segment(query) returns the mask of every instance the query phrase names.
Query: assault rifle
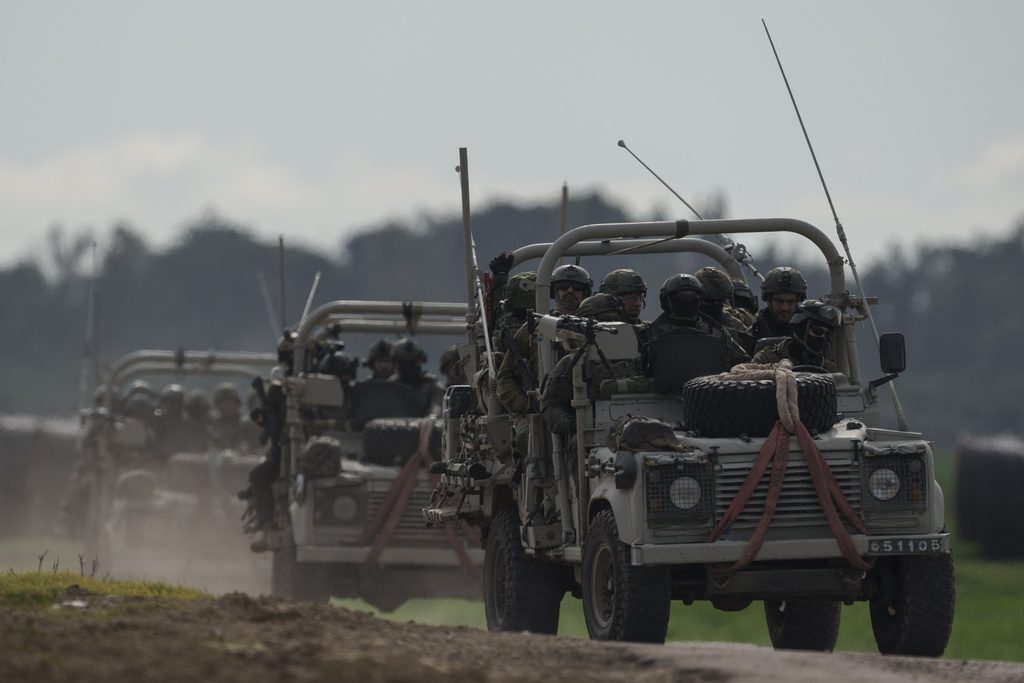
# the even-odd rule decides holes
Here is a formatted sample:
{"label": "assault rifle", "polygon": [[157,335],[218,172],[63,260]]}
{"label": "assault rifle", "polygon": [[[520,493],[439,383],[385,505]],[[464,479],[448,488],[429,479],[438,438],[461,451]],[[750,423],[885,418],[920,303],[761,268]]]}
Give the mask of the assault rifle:
{"label": "assault rifle", "polygon": [[[272,448],[276,450],[279,446],[283,428],[283,423],[278,410],[265,388],[262,377],[255,377],[251,385],[259,401],[259,406],[250,412],[250,417],[254,423],[261,427],[262,431],[259,438],[261,445],[270,442]],[[273,393],[280,395],[279,391]]]}

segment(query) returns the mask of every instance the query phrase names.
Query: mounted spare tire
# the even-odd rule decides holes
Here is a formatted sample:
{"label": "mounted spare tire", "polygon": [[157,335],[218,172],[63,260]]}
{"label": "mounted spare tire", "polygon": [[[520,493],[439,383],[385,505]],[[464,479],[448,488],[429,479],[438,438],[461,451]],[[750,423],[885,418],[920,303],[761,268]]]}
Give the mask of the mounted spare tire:
{"label": "mounted spare tire", "polygon": [[[776,386],[774,380],[744,380],[720,379],[716,374],[692,379],[684,385],[682,394],[686,426],[705,438],[732,438],[743,436],[758,438],[767,436],[779,418],[776,397]],[[831,429],[837,420],[837,396],[835,382],[826,375],[814,373],[795,373],[798,386],[798,402],[801,422],[813,433],[822,433]]]}
{"label": "mounted spare tire", "polygon": [[418,448],[421,421],[425,419],[432,422],[429,451],[432,458],[441,460],[441,433],[440,422],[431,418],[383,418],[372,420],[367,423],[364,429],[362,462],[382,466],[403,466]]}

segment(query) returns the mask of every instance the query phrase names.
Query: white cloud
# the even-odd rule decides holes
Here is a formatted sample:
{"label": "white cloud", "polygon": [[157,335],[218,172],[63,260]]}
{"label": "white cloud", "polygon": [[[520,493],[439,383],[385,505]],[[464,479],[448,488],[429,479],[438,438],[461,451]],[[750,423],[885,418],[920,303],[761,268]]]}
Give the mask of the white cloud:
{"label": "white cloud", "polygon": [[0,262],[6,262],[40,246],[47,227],[58,222],[73,230],[86,225],[104,232],[113,220],[126,219],[159,243],[176,234],[181,223],[211,209],[269,235],[282,233],[298,241],[334,248],[345,230],[391,215],[453,207],[458,202],[457,183],[446,183],[428,170],[414,167],[380,167],[355,158],[339,158],[321,175],[306,176],[261,154],[255,147],[221,148],[193,134],[169,135],[136,134],[120,137],[105,144],[80,147],[27,166],[0,159],[0,233],[5,245]]}

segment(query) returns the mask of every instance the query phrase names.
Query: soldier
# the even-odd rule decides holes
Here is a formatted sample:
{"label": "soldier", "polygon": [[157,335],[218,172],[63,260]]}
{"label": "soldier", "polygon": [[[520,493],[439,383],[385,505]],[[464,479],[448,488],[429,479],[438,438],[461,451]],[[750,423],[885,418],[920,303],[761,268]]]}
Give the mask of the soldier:
{"label": "soldier", "polygon": [[647,286],[642,277],[635,271],[631,269],[617,269],[610,272],[603,278],[599,287],[599,292],[617,295],[623,300],[623,307],[624,321],[636,325],[641,323],[640,315],[645,307],[646,301]]}
{"label": "soldier", "polygon": [[493,346],[495,350],[503,353],[507,350],[506,337],[513,337],[518,329],[526,322],[529,310],[533,309],[535,305],[535,286],[537,274],[533,272],[523,272],[510,277],[504,287],[504,298],[495,309],[493,337]]}
{"label": "soldier", "polygon": [[464,385],[468,383],[459,353],[457,344],[447,348],[441,356],[439,363],[439,369],[441,374],[444,378],[446,388],[453,385]]}
{"label": "soldier", "polygon": [[372,345],[368,351],[365,366],[371,370],[372,375],[372,379],[389,379],[394,372],[395,366],[392,343],[386,339],[382,339]]}
{"label": "soldier", "polygon": [[767,273],[761,288],[762,298],[767,304],[766,308],[758,313],[755,324],[750,328],[750,334],[757,339],[769,337],[788,337],[791,331],[789,321],[797,305],[806,298],[806,282],[799,270],[789,267],[775,267]]}
{"label": "soldier", "polygon": [[663,313],[651,323],[649,330],[652,339],[680,330],[707,333],[707,327],[700,322],[700,308],[704,287],[695,276],[687,274],[677,274],[666,279],[659,292],[659,300]]}
{"label": "soldier", "polygon": [[752,292],[751,288],[742,279],[733,279],[733,296],[731,305],[726,308],[745,325],[745,330],[749,330],[752,325],[756,322],[756,318],[758,311],[758,306]]}
{"label": "soldier", "polygon": [[838,366],[829,358],[831,343],[842,322],[842,314],[838,308],[813,299],[803,301],[798,305],[790,318],[790,337],[773,346],[765,348],[755,354],[752,362],[761,364],[776,363],[784,359],[790,359],[795,366],[806,365],[820,367],[829,372],[839,372]]}
{"label": "soldier", "polygon": [[236,387],[231,382],[224,382],[216,386],[213,391],[213,406],[215,410],[215,414],[209,426],[210,439],[214,447],[220,449],[237,449],[241,447],[243,441],[241,411],[241,398]]}
{"label": "soldier", "polygon": [[208,430],[210,422],[210,402],[205,392],[199,389],[193,389],[186,393],[184,404],[183,440],[187,446],[186,450],[190,452],[202,452],[207,450],[209,446],[208,439]]}
{"label": "soldier", "polygon": [[184,414],[185,390],[180,384],[171,384],[164,387],[160,393],[155,414],[155,426],[157,453],[165,459],[175,453],[188,451],[191,445],[187,434],[188,428]]}
{"label": "soldier", "polygon": [[[572,406],[573,392],[572,370],[576,362],[587,362],[583,369],[589,397],[594,400],[600,397],[605,398],[612,393],[616,380],[627,380],[635,385],[626,390],[638,392],[648,391],[649,382],[640,375],[639,358],[631,360],[601,361],[582,361],[574,352],[565,356],[555,365],[546,382],[541,402],[541,412],[546,425],[552,433],[564,435],[576,434],[576,413]],[[600,293],[584,299],[578,310],[578,315],[606,322],[623,321],[623,301],[617,295]]]}
{"label": "soldier", "polygon": [[[517,331],[514,339],[516,348],[507,350],[497,373],[497,394],[499,401],[510,413],[525,414],[530,411],[530,400],[524,387],[524,378],[520,377],[515,356],[526,359],[529,368],[536,368],[537,358],[535,345],[531,343],[529,331],[524,323]],[[586,270],[579,266],[569,264],[560,266],[553,271],[549,295],[555,302],[557,315],[574,314],[583,299],[591,294],[594,283]],[[532,378],[533,382],[539,385],[539,378]]]}
{"label": "soldier", "polygon": [[709,325],[711,333],[717,336],[726,336],[730,352],[730,361],[732,365],[748,361],[756,340],[748,335],[746,325],[726,308],[726,304],[732,302],[733,290],[733,282],[724,272],[712,267],[703,267],[694,274],[703,286],[700,309],[702,320]]}
{"label": "soldier", "polygon": [[443,391],[437,381],[437,377],[430,373],[424,372],[422,365],[427,362],[427,354],[420,345],[410,338],[405,338],[398,341],[393,348],[393,356],[397,369],[397,376],[394,381],[404,384],[412,388],[416,393],[416,405],[420,416],[433,415],[439,415],[443,396]]}

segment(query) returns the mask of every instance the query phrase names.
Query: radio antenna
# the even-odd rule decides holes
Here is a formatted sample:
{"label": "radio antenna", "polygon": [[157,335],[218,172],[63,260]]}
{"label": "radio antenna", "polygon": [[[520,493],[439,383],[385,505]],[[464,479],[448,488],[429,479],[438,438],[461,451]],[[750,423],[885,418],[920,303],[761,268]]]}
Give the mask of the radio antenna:
{"label": "radio antenna", "polygon": [[[789,82],[773,40],[763,17],[762,23],[789,95],[827,200],[830,209],[833,216],[838,237],[844,248],[847,262],[853,275],[877,348],[880,336],[865,295],[865,292],[856,267],[845,231],[839,218],[820,166]],[[899,427],[904,432],[908,429],[908,424],[895,388],[894,382],[890,382],[889,386]]]}
{"label": "radio antenna", "polygon": [[[763,283],[764,277],[754,265],[749,253],[744,245],[738,244],[726,233],[720,236],[726,241],[725,250],[739,263],[744,266]],[[649,166],[632,151],[621,138],[617,144],[624,149],[676,197],[700,220],[704,220],[703,216]],[[614,253],[627,253],[640,247],[636,247]],[[673,237],[655,243],[667,241]]]}

